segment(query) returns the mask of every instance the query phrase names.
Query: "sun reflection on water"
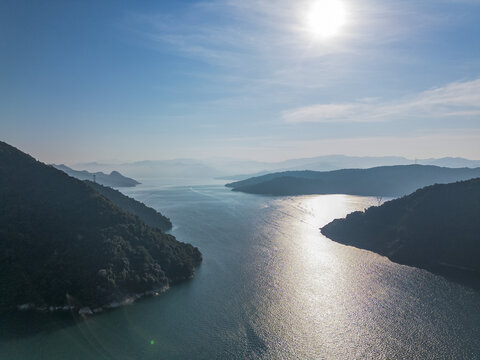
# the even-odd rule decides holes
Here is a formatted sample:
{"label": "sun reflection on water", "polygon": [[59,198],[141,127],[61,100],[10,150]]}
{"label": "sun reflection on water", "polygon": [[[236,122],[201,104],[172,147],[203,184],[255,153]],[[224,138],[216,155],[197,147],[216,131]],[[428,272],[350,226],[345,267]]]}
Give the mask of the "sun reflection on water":
{"label": "sun reflection on water", "polygon": [[178,238],[199,246],[204,254],[204,261],[193,280],[173,287],[167,293],[91,318],[74,326],[58,328],[39,335],[0,343],[0,358],[139,359],[360,359],[439,359],[474,358],[480,347],[479,294],[422,270],[396,264],[376,254],[335,243],[321,235],[319,228],[335,218],[345,216],[350,212],[378,204],[377,199],[340,195],[285,197],[281,198],[244,195],[221,188],[200,188],[193,192],[183,188],[145,192],[157,208],[166,208],[177,226],[173,233]]}
{"label": "sun reflection on water", "polygon": [[[265,269],[268,275],[262,274],[262,292],[259,296],[258,315],[262,330],[266,339],[275,339],[276,343],[271,345],[272,357],[280,356],[279,349],[283,349],[283,355],[288,354],[295,349],[295,353],[288,356],[304,357],[308,355],[298,353],[298,349],[312,349],[312,345],[318,348],[318,355],[325,354],[329,347],[336,349],[335,343],[347,336],[355,338],[360,334],[354,334],[354,327],[344,326],[362,315],[349,313],[349,305],[352,301],[351,287],[355,277],[351,274],[356,270],[342,259],[345,252],[341,248],[346,248],[329,240],[320,234],[319,228],[337,217],[343,217],[351,211],[362,210],[374,204],[375,200],[371,198],[342,195],[324,195],[320,196],[305,196],[275,200],[274,212],[269,213],[269,221],[276,226],[265,227],[266,236],[272,238],[275,254],[271,254],[270,266]],[[276,235],[272,237],[272,228],[276,229]],[[343,329],[333,337],[338,329]],[[350,329],[352,334],[345,334]]]}

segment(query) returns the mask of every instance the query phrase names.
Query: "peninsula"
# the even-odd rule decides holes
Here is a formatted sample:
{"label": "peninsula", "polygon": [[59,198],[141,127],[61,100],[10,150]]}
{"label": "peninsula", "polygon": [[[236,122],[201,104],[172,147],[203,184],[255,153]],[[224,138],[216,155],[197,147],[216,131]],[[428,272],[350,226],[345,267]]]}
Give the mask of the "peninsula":
{"label": "peninsula", "polygon": [[387,202],[378,207],[371,207],[364,212],[353,212],[343,219],[337,219],[326,225],[321,230],[322,234],[339,243],[369,250],[388,257],[392,261],[425,269],[455,281],[480,289],[480,178],[448,184],[439,184],[425,187],[407,196]]}

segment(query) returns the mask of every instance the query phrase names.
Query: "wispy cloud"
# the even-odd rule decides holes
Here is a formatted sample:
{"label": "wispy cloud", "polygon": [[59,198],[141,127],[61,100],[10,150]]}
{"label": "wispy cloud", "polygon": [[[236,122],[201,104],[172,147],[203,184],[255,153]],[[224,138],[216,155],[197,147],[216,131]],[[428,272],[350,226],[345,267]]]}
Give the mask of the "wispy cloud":
{"label": "wispy cloud", "polygon": [[480,115],[480,78],[472,81],[455,82],[445,86],[425,91],[410,97],[395,101],[383,102],[377,99],[364,99],[354,102],[317,104],[284,111],[282,115],[285,122],[292,123],[319,123],[342,122],[381,122],[409,118],[436,118],[476,116]]}
{"label": "wispy cloud", "polygon": [[[313,0],[235,0],[211,0],[192,5],[182,14],[130,14],[127,25],[144,39],[151,48],[161,51],[175,52],[179,55],[225,68],[252,74],[252,78],[269,82],[304,86],[314,80],[320,69],[325,69],[325,73],[333,75],[332,67],[346,69],[345,62],[338,58],[332,59],[334,55],[344,55],[348,58],[369,52],[371,58],[373,52],[378,62],[380,56],[377,52],[377,48],[406,39],[421,28],[430,26],[439,18],[415,10],[415,2],[404,3],[400,6],[393,1],[379,3],[374,0],[365,0],[360,4],[353,1],[345,0],[349,19],[348,24],[334,41],[320,41],[312,36],[306,28],[306,18]],[[398,54],[389,61],[397,61],[402,58]],[[303,81],[297,81],[303,75]]]}
{"label": "wispy cloud", "polygon": [[451,156],[453,155],[474,159],[478,159],[478,144],[480,141],[480,133],[479,129],[456,129],[458,130],[437,131],[411,136],[378,136],[328,139],[312,140],[287,141],[269,155],[274,156],[281,153],[282,151],[286,154],[296,152],[295,157],[306,157],[312,154],[321,155],[326,155],[338,153],[361,156],[374,156],[379,154],[378,149],[382,149],[382,155],[389,156],[404,156],[411,159],[418,158]]}

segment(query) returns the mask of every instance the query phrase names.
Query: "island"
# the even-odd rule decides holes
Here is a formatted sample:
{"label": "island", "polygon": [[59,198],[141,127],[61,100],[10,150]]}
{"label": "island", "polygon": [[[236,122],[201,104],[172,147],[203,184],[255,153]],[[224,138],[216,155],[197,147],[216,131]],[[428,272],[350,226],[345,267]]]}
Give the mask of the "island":
{"label": "island", "polygon": [[133,187],[140,184],[139,182],[131,178],[126,177],[117,171],[112,171],[109,175],[102,172],[98,172],[92,173],[85,170],[75,170],[63,164],[60,165],[52,164],[53,167],[64,172],[69,175],[80,180],[86,180],[93,181],[100,184],[111,187]]}
{"label": "island", "polygon": [[321,233],[337,242],[372,251],[385,256],[397,263],[421,268],[480,290],[480,178],[448,184],[437,184],[420,189],[407,196],[387,202],[380,206],[373,206],[362,212],[353,212],[343,219],[337,219],[321,228]]}
{"label": "island", "polygon": [[235,191],[253,194],[284,196],[316,194],[344,194],[366,196],[399,197],[410,193],[419,188],[437,183],[447,183],[480,177],[480,168],[449,168],[430,165],[397,165],[395,166],[384,166],[365,169],[346,169],[322,172],[316,171],[289,171],[269,174],[227,184],[225,185]]}
{"label": "island", "polygon": [[82,314],[88,314],[129,302],[146,295],[165,290],[171,285],[192,278],[196,267],[202,262],[202,256],[198,248],[179,241],[173,236],[146,224],[138,217],[125,211],[96,190],[89,184],[69,176],[63,172],[40,162],[4,142],[0,142],[0,312],[15,310],[36,309],[49,311],[74,310]]}

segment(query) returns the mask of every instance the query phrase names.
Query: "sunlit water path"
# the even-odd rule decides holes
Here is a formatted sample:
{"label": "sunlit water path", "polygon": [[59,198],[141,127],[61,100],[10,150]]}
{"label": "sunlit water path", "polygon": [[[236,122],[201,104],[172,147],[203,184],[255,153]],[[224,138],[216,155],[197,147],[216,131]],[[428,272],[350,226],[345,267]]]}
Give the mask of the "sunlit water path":
{"label": "sunlit water path", "polygon": [[[130,195],[161,211],[171,218],[174,225],[173,233],[178,239],[198,246],[204,255],[204,261],[193,280],[173,288],[166,293],[108,313],[73,323],[53,321],[44,324],[45,319],[24,321],[5,319],[0,340],[0,359],[363,359],[480,359],[480,293],[450,282],[422,270],[395,264],[376,254],[335,243],[320,235],[319,228],[333,219],[377,203],[375,199],[340,195],[290,197],[284,198],[255,196],[232,192],[220,185],[161,188],[142,186],[125,192]],[[17,321],[10,326],[16,329],[34,324],[40,330],[8,335],[8,321]]]}

